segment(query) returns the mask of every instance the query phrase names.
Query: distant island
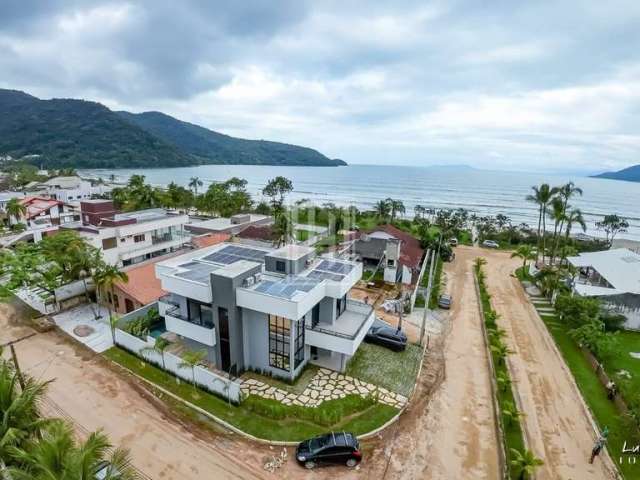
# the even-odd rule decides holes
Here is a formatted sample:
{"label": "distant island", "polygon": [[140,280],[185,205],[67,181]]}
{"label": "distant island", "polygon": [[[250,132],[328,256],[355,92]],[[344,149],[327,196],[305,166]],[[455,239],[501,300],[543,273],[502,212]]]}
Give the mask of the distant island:
{"label": "distant island", "polygon": [[42,100],[21,91],[0,89],[0,157],[23,158],[30,163],[47,168],[110,168],[182,167],[211,164],[294,166],[336,166],[347,165],[343,160],[331,159],[311,148],[263,140],[249,140],[231,137],[175,118],[159,112],[132,113],[112,111],[100,103],[74,99],[60,99]]}
{"label": "distant island", "polygon": [[620,180],[634,182],[640,182],[640,165],[635,165],[618,171],[610,172],[605,172],[597,175],[593,175],[592,178],[602,178]]}

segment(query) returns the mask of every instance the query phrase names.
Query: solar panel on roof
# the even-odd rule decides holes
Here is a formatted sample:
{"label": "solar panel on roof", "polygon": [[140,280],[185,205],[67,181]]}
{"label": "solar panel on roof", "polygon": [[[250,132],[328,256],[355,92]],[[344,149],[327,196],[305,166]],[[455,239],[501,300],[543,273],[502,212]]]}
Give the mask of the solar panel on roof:
{"label": "solar panel on roof", "polygon": [[306,277],[314,278],[320,280],[325,280],[325,279],[334,281],[339,282],[343,280],[345,276],[329,272],[325,272],[316,270],[312,270]]}
{"label": "solar panel on roof", "polygon": [[344,263],[331,261],[327,260],[324,260],[314,269],[317,270],[329,272],[341,274],[346,274],[350,273],[354,266],[349,264]]}

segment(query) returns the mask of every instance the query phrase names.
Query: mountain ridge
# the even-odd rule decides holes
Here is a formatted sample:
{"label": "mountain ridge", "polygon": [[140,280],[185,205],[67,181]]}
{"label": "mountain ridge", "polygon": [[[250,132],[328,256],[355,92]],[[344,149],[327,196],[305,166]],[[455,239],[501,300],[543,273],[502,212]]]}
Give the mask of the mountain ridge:
{"label": "mountain ridge", "polygon": [[635,165],[616,171],[605,172],[595,175],[590,176],[593,178],[601,178],[618,180],[634,182],[640,182],[640,163],[639,165]]}
{"label": "mountain ridge", "polygon": [[56,99],[42,100],[23,91],[0,89],[0,156],[19,158],[35,155],[27,161],[48,168],[72,167],[77,168],[113,168],[182,167],[208,164],[333,166],[346,165],[343,161],[331,159],[311,148],[263,140],[245,140],[220,133],[175,118],[160,112],[147,112],[139,114],[113,111],[98,102],[76,99]]}

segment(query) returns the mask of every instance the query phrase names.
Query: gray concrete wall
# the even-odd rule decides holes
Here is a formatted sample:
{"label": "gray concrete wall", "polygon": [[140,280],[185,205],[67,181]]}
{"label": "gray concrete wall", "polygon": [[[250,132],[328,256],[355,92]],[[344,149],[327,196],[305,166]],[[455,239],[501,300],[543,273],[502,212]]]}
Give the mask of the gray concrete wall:
{"label": "gray concrete wall", "polygon": [[[320,302],[320,323],[332,325],[334,324],[336,317],[336,299],[329,297],[324,297]],[[310,313],[309,314],[309,323],[311,322]]]}

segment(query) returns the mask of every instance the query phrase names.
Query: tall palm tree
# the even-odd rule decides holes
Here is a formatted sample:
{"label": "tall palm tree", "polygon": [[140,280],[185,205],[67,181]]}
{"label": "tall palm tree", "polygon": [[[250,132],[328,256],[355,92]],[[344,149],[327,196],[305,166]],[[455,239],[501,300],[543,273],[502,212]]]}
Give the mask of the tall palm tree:
{"label": "tall palm tree", "polygon": [[390,207],[391,220],[392,224],[395,220],[397,215],[400,214],[402,215],[406,213],[405,207],[402,201],[394,199],[388,198],[387,197],[386,201]]}
{"label": "tall palm tree", "polygon": [[536,256],[536,251],[532,246],[527,244],[523,244],[518,247],[515,252],[512,253],[511,258],[521,258],[523,261],[523,268],[526,272],[527,262],[530,260],[535,260]]}
{"label": "tall palm tree", "polygon": [[127,451],[118,449],[109,455],[111,445],[105,434],[100,431],[90,434],[86,441],[82,443],[76,443],[71,426],[61,421],[57,421],[44,430],[40,439],[30,441],[26,448],[12,448],[10,454],[20,465],[9,469],[11,477],[16,480],[95,480],[97,472],[107,463],[104,479],[113,480],[131,480],[139,478]]}
{"label": "tall palm tree", "polygon": [[375,204],[374,208],[377,217],[381,220],[386,222],[389,216],[391,206],[387,200],[380,200]]}
{"label": "tall palm tree", "polygon": [[538,467],[544,464],[543,460],[535,456],[530,450],[526,449],[522,452],[512,448],[511,453],[512,459],[510,463],[514,467],[519,471],[519,480],[523,480],[528,477],[532,476]]}
{"label": "tall palm tree", "polygon": [[285,245],[291,242],[294,237],[294,232],[295,228],[289,212],[283,209],[277,209],[274,214],[274,222],[272,226],[278,247]]}
{"label": "tall palm tree", "polygon": [[196,195],[198,194],[198,187],[199,187],[203,186],[203,182],[198,178],[200,177],[191,177],[188,185],[193,191],[195,196]]}
{"label": "tall palm tree", "polygon": [[540,251],[542,251],[542,258],[543,264],[545,259],[546,237],[546,217],[548,205],[557,192],[557,188],[548,186],[550,185],[545,183],[538,186],[532,186],[533,194],[527,196],[525,200],[537,204],[539,208],[539,215],[537,232],[538,244],[536,259],[537,262]]}
{"label": "tall palm tree", "polygon": [[[104,265],[99,271],[94,274],[94,280],[97,289],[103,289],[111,294],[111,298],[113,301],[113,287],[118,283],[128,283],[128,277],[126,273],[120,270],[117,266],[111,265]],[[115,324],[112,313],[111,302],[106,301],[109,314],[109,321],[113,340],[115,344]]]}
{"label": "tall palm tree", "polygon": [[552,244],[553,244],[550,257],[550,263],[553,264],[557,247],[563,224],[566,218],[565,204],[563,200],[559,195],[552,200],[549,215],[554,222],[554,230],[552,240]]}
{"label": "tall palm tree", "polygon": [[587,230],[586,223],[581,210],[576,208],[571,210],[566,214],[565,243],[567,243],[572,229],[574,225],[578,224],[585,233]]}
{"label": "tall palm tree", "polygon": [[38,435],[41,429],[51,421],[41,418],[39,410],[39,404],[50,382],[37,382],[31,379],[26,378],[24,389],[19,388],[19,381],[17,372],[9,363],[0,359],[0,459],[8,459],[10,448],[21,447],[25,441]]}
{"label": "tall palm tree", "polygon": [[10,222],[11,222],[11,218],[15,218],[16,223],[20,223],[21,218],[26,215],[27,210],[25,206],[16,198],[11,198],[7,203],[6,207],[6,212]]}
{"label": "tall palm tree", "polygon": [[153,346],[144,348],[139,351],[143,354],[145,353],[156,352],[160,354],[162,361],[162,365],[163,369],[166,369],[165,362],[165,358],[164,354],[166,349],[171,345],[171,342],[161,337],[157,337]]}
{"label": "tall palm tree", "polygon": [[195,376],[195,367],[199,365],[203,361],[206,356],[206,351],[202,350],[194,351],[196,350],[189,350],[182,355],[181,359],[182,361],[178,364],[178,368],[190,368],[192,373],[192,381],[194,388],[196,387]]}

